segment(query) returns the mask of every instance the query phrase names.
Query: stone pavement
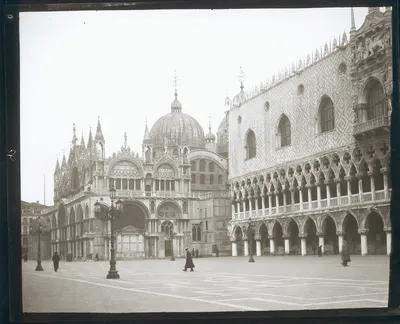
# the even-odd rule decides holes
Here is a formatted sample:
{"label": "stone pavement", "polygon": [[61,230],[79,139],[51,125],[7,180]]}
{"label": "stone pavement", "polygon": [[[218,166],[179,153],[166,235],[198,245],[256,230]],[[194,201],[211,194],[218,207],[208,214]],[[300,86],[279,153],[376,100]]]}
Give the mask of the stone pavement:
{"label": "stone pavement", "polygon": [[248,263],[248,257],[194,258],[195,272],[182,272],[184,259],[176,259],[175,263],[167,259],[157,260],[117,261],[117,269],[121,277],[118,281],[105,279],[109,266],[109,262],[61,262],[59,271],[55,274],[49,261],[43,262],[44,272],[34,272],[36,262],[22,263],[23,271],[23,312],[194,312],[327,309],[373,307],[387,307],[388,293],[389,260],[388,256],[353,256],[349,267],[341,267],[339,256],[325,256],[321,258],[313,256],[275,256],[255,257],[255,263]]}

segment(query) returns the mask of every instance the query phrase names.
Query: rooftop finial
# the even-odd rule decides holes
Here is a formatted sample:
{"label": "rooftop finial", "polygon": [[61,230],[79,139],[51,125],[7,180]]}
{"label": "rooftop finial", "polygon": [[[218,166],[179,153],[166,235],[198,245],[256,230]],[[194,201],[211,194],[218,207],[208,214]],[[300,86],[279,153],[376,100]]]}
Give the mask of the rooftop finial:
{"label": "rooftop finial", "polygon": [[127,147],[127,134],[125,131],[124,136],[124,147]]}
{"label": "rooftop finial", "polygon": [[238,79],[241,85],[240,86],[242,92],[244,87],[243,83],[246,78],[246,76],[244,72],[243,71],[242,67],[240,67],[240,71],[238,75]]}
{"label": "rooftop finial", "polygon": [[352,6],[351,8],[351,27],[350,31],[354,31],[356,30],[355,25],[354,10]]}
{"label": "rooftop finial", "polygon": [[176,70],[175,68],[174,73],[174,79],[173,83],[174,82],[175,93],[174,94],[176,98],[178,94],[177,91],[178,80]]}
{"label": "rooftop finial", "polygon": [[211,134],[211,116],[209,116],[209,131]]}

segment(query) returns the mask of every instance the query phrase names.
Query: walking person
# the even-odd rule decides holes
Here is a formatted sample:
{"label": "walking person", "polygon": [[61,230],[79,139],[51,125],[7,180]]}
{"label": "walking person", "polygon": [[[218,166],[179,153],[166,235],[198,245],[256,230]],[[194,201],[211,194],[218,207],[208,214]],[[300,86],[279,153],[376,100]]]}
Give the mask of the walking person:
{"label": "walking person", "polygon": [[195,267],[192,259],[192,255],[188,248],[184,249],[186,250],[186,261],[183,271],[185,271],[186,272],[188,268],[190,268],[192,273],[194,271],[193,268]]}
{"label": "walking person", "polygon": [[60,258],[58,254],[58,252],[54,252],[52,259],[53,263],[54,270],[56,273],[59,267],[59,264]]}
{"label": "walking person", "polygon": [[322,246],[321,244],[318,248],[318,257],[322,257]]}
{"label": "walking person", "polygon": [[195,251],[196,259],[200,258],[199,257],[199,252],[197,248]]}
{"label": "walking person", "polygon": [[195,256],[195,251],[193,247],[191,254],[192,258],[196,257]]}
{"label": "walking person", "polygon": [[216,257],[219,257],[219,250],[217,246],[216,247]]}
{"label": "walking person", "polygon": [[343,241],[342,248],[341,257],[342,261],[342,265],[346,267],[347,265],[348,267],[348,262],[351,262],[349,251],[348,244],[347,240],[344,239]]}
{"label": "walking person", "polygon": [[96,261],[99,261],[99,257],[98,253],[96,253],[95,258]]}

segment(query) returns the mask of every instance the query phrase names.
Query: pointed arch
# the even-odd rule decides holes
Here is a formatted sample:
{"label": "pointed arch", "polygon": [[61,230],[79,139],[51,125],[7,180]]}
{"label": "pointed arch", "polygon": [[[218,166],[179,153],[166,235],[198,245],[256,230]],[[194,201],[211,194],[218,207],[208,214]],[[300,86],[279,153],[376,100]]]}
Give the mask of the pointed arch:
{"label": "pointed arch", "polygon": [[317,123],[317,133],[323,133],[328,132],[334,130],[335,126],[335,118],[334,105],[332,99],[327,95],[323,95],[321,98],[318,108],[317,117],[316,119]]}
{"label": "pointed arch", "polygon": [[250,159],[256,157],[257,150],[256,137],[256,136],[253,130],[251,129],[249,129],[246,134],[245,139],[245,153],[246,159]]}
{"label": "pointed arch", "polygon": [[367,110],[366,115],[360,117],[362,123],[382,116],[386,116],[388,112],[386,93],[383,84],[382,80],[378,77],[374,75],[367,79],[365,82],[361,92],[360,91],[359,103],[367,105]]}
{"label": "pointed arch", "polygon": [[278,141],[278,147],[285,147],[291,145],[291,124],[289,119],[286,114],[282,114],[280,117],[278,125],[277,133]]}

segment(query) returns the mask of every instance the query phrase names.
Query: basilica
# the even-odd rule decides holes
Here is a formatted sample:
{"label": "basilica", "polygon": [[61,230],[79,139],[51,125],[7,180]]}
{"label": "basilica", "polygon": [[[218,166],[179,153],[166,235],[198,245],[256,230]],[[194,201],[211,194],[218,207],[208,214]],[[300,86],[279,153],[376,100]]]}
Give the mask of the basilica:
{"label": "basilica", "polygon": [[[123,144],[119,150],[106,157],[106,141],[99,118],[95,135],[90,132],[87,144],[83,138],[78,142],[74,124],[70,151],[68,158],[64,155],[61,164],[57,161],[54,176],[54,205],[43,213],[51,222],[51,250],[60,254],[62,258],[81,259],[110,259],[111,224],[114,230],[116,256],[117,260],[127,259],[179,257],[185,256],[185,248],[197,250],[201,256],[211,256],[218,251],[220,255],[230,255],[230,245],[227,229],[231,216],[231,206],[228,188],[228,133],[226,117],[222,122],[218,130],[218,137],[211,132],[211,127],[206,135],[198,122],[192,117],[182,112],[182,105],[175,90],[175,98],[171,105],[171,111],[157,120],[150,131],[146,123],[143,139],[141,153],[134,153],[129,147],[126,132]],[[111,206],[110,188],[116,188],[116,198],[123,202],[123,214],[112,223],[101,215],[95,214],[95,203]]]}
{"label": "basilica", "polygon": [[230,102],[228,118],[229,130],[229,151],[234,152],[229,161],[229,175],[232,209],[232,217],[228,230],[233,256],[254,253],[259,256],[266,254],[315,254],[318,249],[327,254],[335,254],[341,251],[343,241],[348,242],[350,254],[391,254],[391,231],[390,208],[391,191],[390,170],[390,120],[392,105],[392,10],[387,6],[383,12],[378,8],[370,8],[362,26],[356,30],[353,9],[349,10],[351,29],[300,60],[275,74],[272,78],[250,91],[245,91],[242,77],[240,91]]}

